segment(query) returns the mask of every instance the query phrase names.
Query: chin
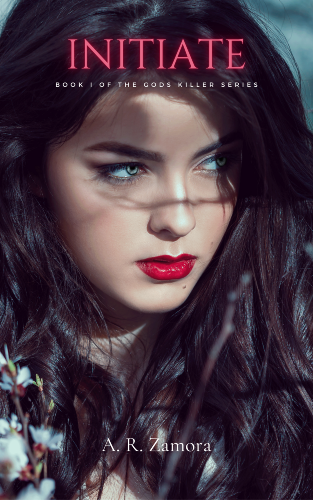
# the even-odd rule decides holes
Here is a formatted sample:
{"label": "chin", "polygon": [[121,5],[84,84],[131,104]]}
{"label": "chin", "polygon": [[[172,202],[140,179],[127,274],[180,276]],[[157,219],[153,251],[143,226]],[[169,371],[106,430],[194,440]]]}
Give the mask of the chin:
{"label": "chin", "polygon": [[94,285],[96,291],[104,306],[115,312],[118,316],[120,310],[122,315],[131,311],[144,314],[162,314],[167,313],[177,308],[183,304],[188,297],[193,288],[196,283],[183,283],[181,280],[178,287],[178,282],[165,283],[146,287],[128,287],[126,291],[125,288],[112,290],[109,291]]}
{"label": "chin", "polygon": [[162,293],[161,289],[161,293],[147,294],[142,299],[127,305],[129,308],[148,314],[162,314],[167,313],[175,309],[181,305],[185,302],[189,295],[191,290],[189,290],[187,294],[184,289],[184,293],[180,293],[176,290],[174,290],[170,293]]}

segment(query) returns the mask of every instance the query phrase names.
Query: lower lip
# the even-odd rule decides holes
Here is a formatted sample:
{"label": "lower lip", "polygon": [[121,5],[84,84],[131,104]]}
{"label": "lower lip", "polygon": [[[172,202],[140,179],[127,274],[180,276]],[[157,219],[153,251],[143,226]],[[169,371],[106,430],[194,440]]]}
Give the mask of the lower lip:
{"label": "lower lip", "polygon": [[136,262],[137,265],[145,274],[154,279],[162,281],[169,280],[176,280],[181,279],[187,276],[192,270],[194,266],[196,259],[189,259],[175,262],[153,261],[140,261]]}

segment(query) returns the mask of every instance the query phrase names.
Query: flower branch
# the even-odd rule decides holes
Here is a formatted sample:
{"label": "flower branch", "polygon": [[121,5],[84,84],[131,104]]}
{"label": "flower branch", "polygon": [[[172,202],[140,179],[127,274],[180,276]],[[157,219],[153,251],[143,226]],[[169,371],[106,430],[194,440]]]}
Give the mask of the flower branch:
{"label": "flower branch", "polygon": [[[55,485],[54,480],[47,478],[47,462],[48,452],[52,452],[60,448],[64,436],[60,433],[56,433],[52,428],[48,427],[49,416],[53,410],[54,404],[52,399],[47,407],[46,399],[43,390],[43,380],[36,374],[36,382],[32,381],[29,367],[19,368],[9,357],[7,348],[5,345],[5,357],[0,352],[0,362],[1,378],[0,387],[4,390],[8,391],[15,405],[18,415],[12,414],[10,419],[0,419],[0,444],[0,476],[6,484],[6,492],[0,491],[0,499],[11,500],[48,500],[52,497]],[[29,426],[29,415],[24,413],[19,399],[25,395],[27,388],[30,384],[36,385],[39,390],[43,409],[44,423],[39,427]],[[15,497],[11,494],[11,482],[18,479],[32,482]],[[33,446],[29,442],[29,432],[32,436]],[[39,480],[43,469],[44,479]]]}

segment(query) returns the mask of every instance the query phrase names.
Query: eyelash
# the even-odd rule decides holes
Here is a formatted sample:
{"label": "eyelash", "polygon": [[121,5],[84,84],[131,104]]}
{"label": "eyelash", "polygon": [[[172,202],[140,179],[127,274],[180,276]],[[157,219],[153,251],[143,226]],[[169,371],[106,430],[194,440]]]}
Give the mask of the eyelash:
{"label": "eyelash", "polygon": [[139,175],[135,175],[128,178],[124,178],[122,177],[118,178],[118,177],[111,174],[129,166],[133,167],[137,166],[142,169],[144,169],[144,165],[138,162],[121,162],[123,163],[108,164],[97,167],[98,172],[99,180],[106,180],[113,184],[132,184],[138,181],[141,176]]}
{"label": "eyelash", "polygon": [[[137,166],[143,170],[146,168],[144,164],[137,162],[122,162],[118,163],[103,165],[97,167],[98,175],[97,177],[102,181],[105,180],[112,184],[118,185],[123,184],[129,185],[139,181],[142,175],[142,174],[135,175],[128,177],[119,177],[112,175],[113,173],[123,169],[130,166],[134,167]],[[218,173],[227,171],[232,165],[241,162],[241,152],[228,152],[224,154],[219,153],[203,159],[196,167],[197,168],[206,162],[211,163],[215,161],[219,158],[226,158],[227,160],[225,166],[220,166],[216,169],[209,169],[203,174],[212,176],[213,175],[218,175]]]}
{"label": "eyelash", "polygon": [[226,158],[226,164],[223,166],[219,166],[218,165],[216,169],[208,169],[206,173],[207,174],[214,175],[218,175],[218,173],[227,171],[229,168],[235,164],[241,163],[241,151],[237,151],[233,152],[229,151],[231,152],[221,153],[217,153],[200,161],[200,163],[196,166],[198,167],[205,163],[205,162],[212,163],[218,159],[221,158]]}

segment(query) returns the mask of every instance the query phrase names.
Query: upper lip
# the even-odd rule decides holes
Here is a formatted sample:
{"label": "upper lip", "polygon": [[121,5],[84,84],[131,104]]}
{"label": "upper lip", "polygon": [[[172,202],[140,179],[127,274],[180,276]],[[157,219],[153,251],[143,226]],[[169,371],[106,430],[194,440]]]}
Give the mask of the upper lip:
{"label": "upper lip", "polygon": [[177,256],[165,255],[163,255],[152,257],[146,259],[142,259],[138,262],[160,261],[158,262],[176,262],[184,260],[196,259],[197,257],[193,255],[189,254],[181,254]]}

